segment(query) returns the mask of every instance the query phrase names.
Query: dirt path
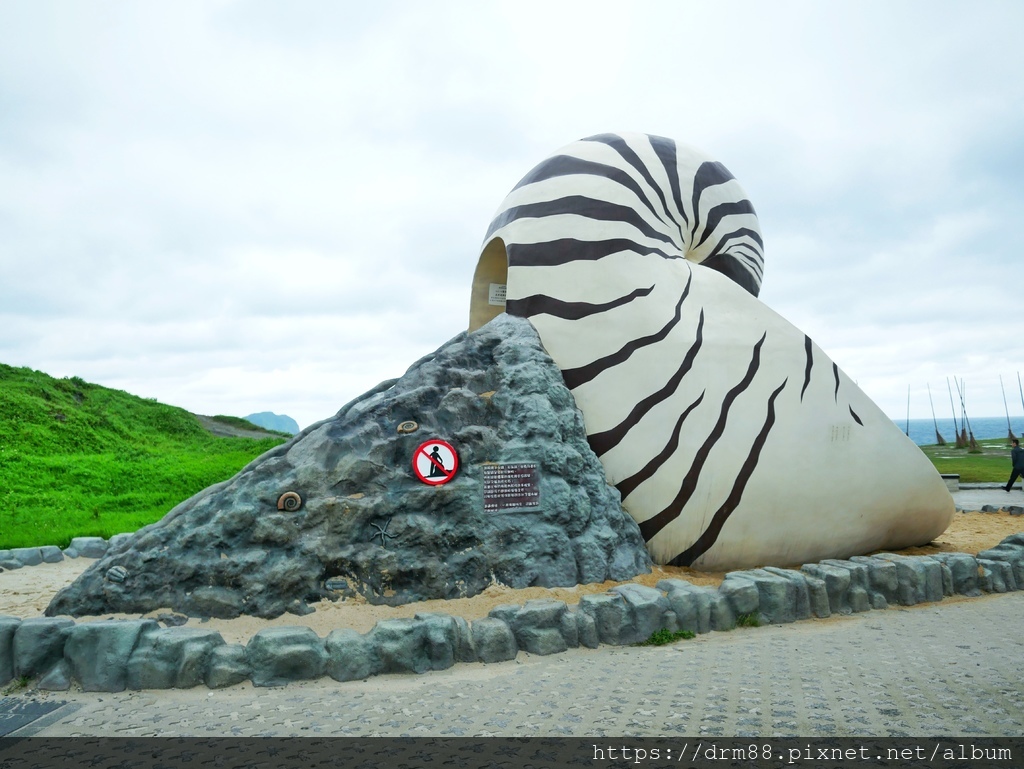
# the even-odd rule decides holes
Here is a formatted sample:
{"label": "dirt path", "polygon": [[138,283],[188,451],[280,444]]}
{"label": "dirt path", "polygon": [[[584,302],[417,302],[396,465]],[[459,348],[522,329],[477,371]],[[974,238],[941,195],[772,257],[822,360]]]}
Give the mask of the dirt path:
{"label": "dirt path", "polygon": [[218,437],[239,437],[259,439],[272,438],[283,438],[283,436],[259,429],[251,430],[240,428],[217,420],[212,417],[203,415],[194,415],[203,427],[212,434]]}

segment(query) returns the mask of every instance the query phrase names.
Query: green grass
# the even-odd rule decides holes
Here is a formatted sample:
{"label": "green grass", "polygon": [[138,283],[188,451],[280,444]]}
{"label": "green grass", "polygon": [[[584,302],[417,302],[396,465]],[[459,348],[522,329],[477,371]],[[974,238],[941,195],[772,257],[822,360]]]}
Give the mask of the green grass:
{"label": "green grass", "polygon": [[0,364],[0,549],[44,545],[66,546],[74,536],[110,536],[155,522],[179,502],[214,483],[232,476],[253,458],[284,441],[278,436],[259,439],[214,437],[204,430],[195,416],[184,410],[73,378],[57,379],[27,368],[15,368]]}
{"label": "green grass", "polygon": [[28,676],[23,675],[11,681],[7,687],[0,691],[0,695],[6,696],[18,693],[28,688],[28,686],[31,680]]}
{"label": "green grass", "polygon": [[683,639],[691,639],[695,637],[695,633],[689,630],[673,631],[663,628],[653,633],[649,638],[644,641],[633,644],[635,646],[660,646],[670,644]]}
{"label": "green grass", "polygon": [[736,617],[736,627],[760,627],[761,623],[757,613],[750,613],[746,614],[741,614]]}
{"label": "green grass", "polygon": [[1010,444],[1006,438],[978,440],[979,450],[975,451],[967,448],[957,449],[953,444],[921,446],[921,449],[941,474],[959,474],[961,483],[998,482],[1005,483],[1010,473]]}

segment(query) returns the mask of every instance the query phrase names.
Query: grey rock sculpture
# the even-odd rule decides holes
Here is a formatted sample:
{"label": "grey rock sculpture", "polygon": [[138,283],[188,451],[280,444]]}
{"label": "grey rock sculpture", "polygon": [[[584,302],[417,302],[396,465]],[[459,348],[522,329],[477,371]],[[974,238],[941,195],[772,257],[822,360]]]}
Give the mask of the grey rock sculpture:
{"label": "grey rock sculpture", "polygon": [[[529,321],[503,315],[473,333],[464,333],[413,365],[402,378],[384,383],[251,463],[236,476],[181,503],[158,522],[116,542],[70,586],[56,594],[46,615],[93,615],[111,612],[138,613],[168,608],[192,616],[234,617],[243,614],[265,617],[308,613],[311,602],[360,595],[372,603],[395,605],[425,599],[473,596],[495,582],[516,588],[625,580],[650,571],[651,561],[636,523],[621,507],[618,492],[607,483],[604,470],[587,443],[583,417]],[[484,510],[485,469],[496,464],[535,465],[539,498],[536,505]],[[413,470],[413,456],[426,440],[445,440],[459,451],[459,468],[449,482],[432,486],[418,480]],[[95,543],[78,541],[80,554]]]}

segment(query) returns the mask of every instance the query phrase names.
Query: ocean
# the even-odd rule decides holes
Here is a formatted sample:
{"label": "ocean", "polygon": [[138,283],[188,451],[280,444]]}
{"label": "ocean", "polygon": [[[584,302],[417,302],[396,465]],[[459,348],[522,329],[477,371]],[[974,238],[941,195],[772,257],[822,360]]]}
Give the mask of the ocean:
{"label": "ocean", "polygon": [[[970,427],[975,439],[1008,438],[1007,420],[1005,416],[991,417],[969,418]],[[929,445],[937,443],[934,422],[930,419],[909,419],[909,437],[918,445]],[[956,434],[953,420],[949,418],[937,418],[938,431],[947,443],[954,443]],[[1015,436],[1024,440],[1024,417],[1010,415],[1010,425]],[[893,419],[901,431],[907,433],[907,420]]]}

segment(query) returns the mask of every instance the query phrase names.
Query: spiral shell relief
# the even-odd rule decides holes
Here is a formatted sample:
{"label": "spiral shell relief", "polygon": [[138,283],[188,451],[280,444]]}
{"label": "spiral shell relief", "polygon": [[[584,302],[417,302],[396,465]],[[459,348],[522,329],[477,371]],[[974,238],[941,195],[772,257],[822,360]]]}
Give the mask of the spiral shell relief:
{"label": "spiral shell relief", "polygon": [[277,509],[289,512],[294,512],[300,509],[303,503],[302,497],[296,492],[289,491],[282,494],[277,501]]}
{"label": "spiral shell relief", "polygon": [[[784,565],[926,543],[945,530],[955,509],[943,481],[926,457],[810,339],[757,299],[764,268],[762,240],[754,208],[726,167],[668,139],[640,134],[605,134],[570,144],[538,165],[509,193],[489,227],[474,281],[470,329],[503,311],[530,319],[572,391],[584,418],[591,445],[659,563],[719,569],[769,564]],[[487,300],[490,284],[505,284],[506,306]]]}

